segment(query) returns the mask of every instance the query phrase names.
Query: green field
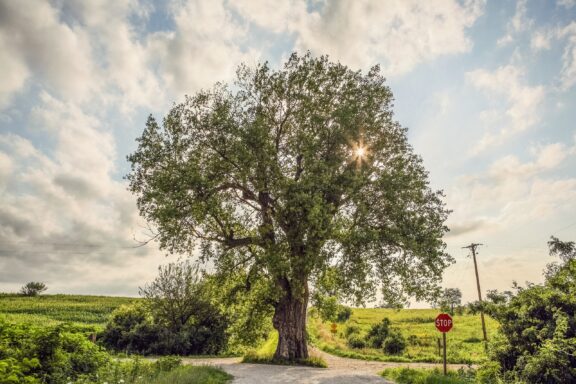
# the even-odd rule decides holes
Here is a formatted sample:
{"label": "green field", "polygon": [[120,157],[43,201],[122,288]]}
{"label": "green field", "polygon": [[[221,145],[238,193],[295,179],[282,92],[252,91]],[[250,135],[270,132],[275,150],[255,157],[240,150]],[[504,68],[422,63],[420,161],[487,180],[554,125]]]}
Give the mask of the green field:
{"label": "green field", "polygon": [[[439,311],[434,309],[404,309],[399,311],[391,309],[358,308],[353,310],[351,318],[345,324],[338,324],[337,332],[333,335],[330,331],[330,323],[321,321],[314,317],[309,317],[308,329],[314,344],[324,351],[343,356],[370,360],[393,361],[399,361],[442,362],[441,358],[438,353],[438,341],[443,336],[435,329],[434,320]],[[480,318],[479,315],[454,315],[454,327],[447,334],[447,359],[449,363],[455,363],[474,364],[483,361],[485,357]],[[407,347],[404,353],[399,356],[384,355],[383,351],[371,348],[353,349],[348,346],[344,334],[346,327],[350,325],[358,326],[361,330],[361,335],[365,335],[373,324],[380,322],[385,316],[391,320],[391,326],[399,329],[407,341]],[[497,322],[487,317],[488,338],[496,332]]]}
{"label": "green field", "polygon": [[39,325],[54,325],[59,323],[68,322],[93,326],[97,328],[103,328],[111,312],[121,305],[130,303],[140,299],[133,298],[101,296],[67,295],[60,294],[56,295],[44,295],[33,297],[26,297],[14,294],[0,294],[0,317],[8,321],[20,323],[24,322]]}
{"label": "green field", "polygon": [[[404,309],[399,311],[391,309],[356,308],[347,323],[338,324],[337,334],[333,335],[330,331],[330,323],[321,321],[310,315],[308,322],[308,330],[313,344],[325,351],[342,356],[371,360],[398,361],[442,362],[438,352],[437,340],[442,336],[434,327],[434,319],[439,311],[432,309]],[[121,305],[131,303],[140,299],[121,297],[68,295],[43,295],[35,297],[28,297],[12,294],[0,294],[0,318],[17,323],[30,323],[38,325],[52,325],[67,322],[90,326],[98,330],[103,329],[110,314]],[[480,321],[478,315],[454,315],[454,328],[447,334],[447,358],[450,363],[479,363],[485,358]],[[348,346],[344,334],[346,327],[350,325],[359,326],[362,335],[368,331],[371,325],[381,321],[384,317],[388,317],[392,322],[391,326],[400,329],[408,343],[406,350],[401,356],[385,355],[382,351],[371,348],[353,349]],[[488,336],[494,335],[498,323],[487,317]],[[267,352],[274,352],[276,340],[272,339],[264,345]]]}

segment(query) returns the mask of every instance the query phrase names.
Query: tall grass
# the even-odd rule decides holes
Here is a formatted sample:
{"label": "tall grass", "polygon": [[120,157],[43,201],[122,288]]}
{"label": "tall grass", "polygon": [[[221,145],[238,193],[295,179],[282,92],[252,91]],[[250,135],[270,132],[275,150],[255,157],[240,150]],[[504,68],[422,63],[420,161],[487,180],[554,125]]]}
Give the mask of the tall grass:
{"label": "tall grass", "polygon": [[384,377],[393,381],[398,384],[469,384],[474,383],[474,370],[466,371],[462,370],[458,371],[448,371],[446,377],[439,369],[428,370],[430,369],[393,368],[390,368],[385,370],[380,374]]}
{"label": "tall grass", "polygon": [[232,376],[218,368],[207,366],[183,366],[168,372],[164,372],[156,377],[144,380],[140,384],[221,384],[229,382],[232,378]]}

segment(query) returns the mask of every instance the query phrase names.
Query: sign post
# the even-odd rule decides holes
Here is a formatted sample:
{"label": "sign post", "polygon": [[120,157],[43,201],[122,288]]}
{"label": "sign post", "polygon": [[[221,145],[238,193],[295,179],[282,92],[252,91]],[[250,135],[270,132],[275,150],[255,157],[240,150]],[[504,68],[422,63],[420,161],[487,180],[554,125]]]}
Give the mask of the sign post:
{"label": "sign post", "polygon": [[435,325],[438,331],[442,332],[443,336],[443,369],[444,375],[447,375],[446,351],[446,333],[452,329],[453,323],[451,316],[447,314],[441,313],[436,317],[435,321]]}

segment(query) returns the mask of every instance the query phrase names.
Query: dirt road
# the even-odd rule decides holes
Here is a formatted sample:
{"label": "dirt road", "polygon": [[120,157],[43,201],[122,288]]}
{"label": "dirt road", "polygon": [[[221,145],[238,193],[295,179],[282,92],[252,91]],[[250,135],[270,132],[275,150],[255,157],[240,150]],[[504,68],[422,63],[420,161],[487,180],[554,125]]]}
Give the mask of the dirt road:
{"label": "dirt road", "polygon": [[232,384],[343,384],[390,384],[390,382],[385,380],[378,376],[373,372],[362,370],[351,370],[344,368],[317,368],[290,366],[271,365],[259,364],[241,364],[239,358],[219,358],[217,359],[184,359],[184,364],[205,365],[209,365],[218,366],[234,377]]}
{"label": "dirt road", "polygon": [[[312,355],[321,356],[328,364],[328,369],[318,368],[254,364],[240,364],[240,358],[183,359],[186,364],[219,366],[234,377],[233,384],[351,384],[370,384],[374,383],[385,384],[393,384],[376,374],[386,368],[397,367],[428,368],[441,367],[437,364],[415,363],[399,363],[366,361],[339,357],[331,355],[311,347],[310,351]],[[450,369],[457,369],[465,365],[450,365]]]}

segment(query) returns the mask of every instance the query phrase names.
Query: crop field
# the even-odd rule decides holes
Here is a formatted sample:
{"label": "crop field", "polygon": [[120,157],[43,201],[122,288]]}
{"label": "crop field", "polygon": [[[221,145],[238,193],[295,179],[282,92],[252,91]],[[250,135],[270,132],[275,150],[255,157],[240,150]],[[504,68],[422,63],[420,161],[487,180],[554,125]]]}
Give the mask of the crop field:
{"label": "crop field", "polygon": [[[308,322],[308,330],[313,344],[327,352],[343,356],[369,360],[398,361],[442,362],[438,350],[438,341],[442,337],[433,324],[438,311],[433,309],[405,309],[398,311],[391,309],[356,308],[347,322],[338,325],[336,335],[330,332],[330,324],[310,315]],[[25,297],[13,294],[0,294],[0,318],[13,322],[41,325],[51,325],[68,322],[102,329],[112,311],[124,304],[128,304],[140,299],[121,297],[68,295],[43,295],[35,297]],[[454,315],[454,328],[447,334],[447,358],[450,363],[479,363],[485,358],[480,319],[478,315]],[[387,355],[381,350],[367,347],[359,349],[351,348],[347,343],[345,331],[348,326],[358,326],[361,336],[365,335],[373,324],[380,322],[385,316],[391,320],[391,327],[399,329],[407,341],[407,348],[402,355]],[[487,317],[488,336],[493,335],[497,328],[497,322]],[[266,352],[270,354],[274,351],[277,340],[273,338],[264,344]]]}
{"label": "crop field", "polygon": [[133,298],[100,296],[66,295],[44,295],[33,297],[28,297],[12,294],[0,294],[0,318],[13,322],[21,323],[25,322],[40,325],[52,325],[65,322],[94,326],[98,328],[103,328],[111,312],[123,304],[128,304],[140,299]]}
{"label": "crop field", "polygon": [[[314,345],[325,351],[342,356],[371,360],[407,362],[411,361],[428,362],[442,362],[438,347],[438,341],[442,341],[442,334],[436,330],[434,323],[438,310],[432,309],[403,309],[398,311],[393,309],[355,308],[349,320],[342,324],[338,324],[335,335],[331,331],[331,323],[322,321],[317,318],[310,316],[308,322],[308,330]],[[449,363],[477,364],[485,359],[484,345],[482,341],[482,333],[480,315],[453,315],[454,325],[451,331],[447,333],[447,359]],[[345,335],[345,331],[348,326],[355,326],[360,328],[360,335],[364,337],[372,325],[382,321],[386,316],[391,322],[391,327],[399,330],[405,338],[407,343],[406,350],[400,355],[387,355],[381,350],[366,347],[358,349],[352,348],[348,345]],[[498,326],[496,321],[486,316],[488,338],[496,332]]]}

